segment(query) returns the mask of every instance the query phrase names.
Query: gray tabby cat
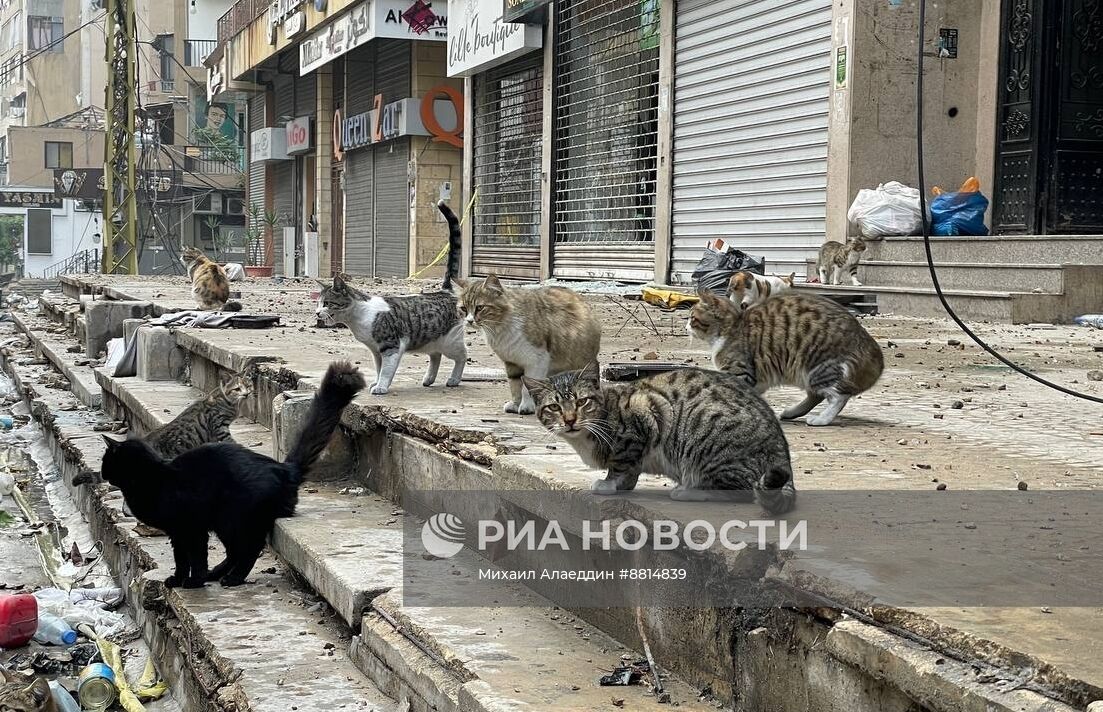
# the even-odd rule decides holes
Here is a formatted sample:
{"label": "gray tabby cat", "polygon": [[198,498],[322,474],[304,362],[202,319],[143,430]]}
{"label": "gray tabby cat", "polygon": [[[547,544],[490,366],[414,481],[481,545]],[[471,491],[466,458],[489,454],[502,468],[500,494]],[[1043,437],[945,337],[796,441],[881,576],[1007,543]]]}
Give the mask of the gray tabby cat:
{"label": "gray tabby cat", "polygon": [[525,378],[524,383],[537,402],[537,416],[546,428],[566,440],[588,466],[609,471],[606,477],[593,483],[592,492],[605,495],[634,488],[642,471],[666,475],[678,483],[669,496],[676,500],[695,501],[749,499],[752,490],[754,499],[770,514],[784,513],[794,506],[796,495],[787,441],[769,406],[741,379],[720,373],[697,369],[676,370],[626,383],[601,385],[595,368],[560,373],[547,381]]}
{"label": "gray tabby cat", "polygon": [[[853,286],[862,286],[857,277],[857,267],[862,253],[866,248],[865,242],[859,238],[852,238],[847,241],[845,245],[836,241],[826,241],[819,251],[817,268],[821,284],[841,284],[842,275],[844,270],[848,272]],[[829,270],[831,274],[831,282],[827,281]]]}
{"label": "gray tabby cat", "polygon": [[446,385],[452,387],[460,385],[467,357],[463,322],[457,313],[457,299],[451,292],[452,280],[458,273],[461,247],[459,220],[442,200],[437,206],[447,220],[449,228],[449,256],[442,291],[408,296],[371,296],[351,286],[344,275],[335,276],[332,286],[323,286],[315,316],[327,325],[346,324],[356,339],[367,346],[374,357],[377,379],[370,389],[371,394],[382,395],[388,392],[403,355],[408,351],[429,355],[429,365],[422,384],[430,387],[436,379],[443,354],[455,363]]}
{"label": "gray tabby cat", "polygon": [[43,678],[0,668],[0,712],[57,712],[57,707],[48,682]]}

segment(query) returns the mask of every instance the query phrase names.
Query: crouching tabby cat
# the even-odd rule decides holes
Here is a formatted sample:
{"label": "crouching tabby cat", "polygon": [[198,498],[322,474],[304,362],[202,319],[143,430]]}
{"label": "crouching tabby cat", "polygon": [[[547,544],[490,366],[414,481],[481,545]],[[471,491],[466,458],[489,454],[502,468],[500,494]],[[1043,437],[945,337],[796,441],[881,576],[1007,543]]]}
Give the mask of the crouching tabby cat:
{"label": "crouching tabby cat", "polygon": [[[821,284],[841,284],[843,270],[848,271],[852,286],[862,286],[857,277],[857,269],[862,253],[866,248],[865,242],[859,238],[852,238],[844,244],[836,241],[826,241],[819,251],[817,269]],[[829,283],[828,279],[829,272],[831,276]]]}
{"label": "crouching tabby cat", "polygon": [[202,251],[194,246],[185,247],[182,257],[192,283],[192,292],[199,310],[241,311],[242,306],[239,302],[229,301],[230,283],[225,270],[221,265],[207,257]]}
{"label": "crouching tabby cat", "polygon": [[837,303],[819,297],[791,294],[768,300],[755,308],[742,311],[727,300],[703,290],[687,325],[691,334],[708,341],[712,347],[714,364],[718,369],[739,376],[760,393],[775,385],[791,385],[804,389],[807,395],[804,401],[783,411],[781,419],[793,419],[806,415],[826,398],[828,404],[821,414],[806,419],[807,424],[817,426],[830,425],[852,396],[862,393],[875,384],[884,369],[881,348],[853,316]]}
{"label": "crouching tabby cat", "polygon": [[781,514],[793,508],[796,496],[788,446],[780,426],[767,404],[742,379],[726,374],[697,369],[676,370],[626,383],[600,385],[595,366],[578,371],[560,373],[547,381],[525,378],[524,383],[536,400],[538,418],[547,429],[565,439],[588,466],[607,470],[606,478],[593,482],[593,492],[605,495],[634,488],[641,472],[667,475],[678,483],[669,496],[684,501],[728,500],[753,497],[769,514]]}
{"label": "crouching tabby cat", "polygon": [[355,338],[367,346],[372,353],[376,368],[376,381],[370,389],[371,394],[382,395],[388,392],[402,358],[407,351],[428,354],[429,365],[422,383],[429,387],[435,382],[442,356],[446,356],[455,363],[446,385],[452,387],[460,385],[467,357],[463,324],[456,312],[457,300],[451,292],[452,282],[459,270],[461,243],[459,220],[442,200],[437,207],[445,217],[449,228],[449,244],[448,263],[441,291],[407,296],[371,296],[351,286],[344,275],[336,275],[331,287],[323,284],[316,315],[319,320],[328,325],[340,323],[348,326]]}
{"label": "crouching tabby cat", "polygon": [[456,280],[461,287],[459,313],[469,323],[479,328],[484,333],[490,347],[504,363],[511,390],[511,400],[505,403],[503,411],[510,413],[531,414],[536,411],[532,395],[522,382],[522,377],[541,379],[563,371],[581,369],[596,361],[600,348],[601,326],[586,303],[573,291],[561,287],[505,288],[494,274],[482,280]]}
{"label": "crouching tabby cat", "polygon": [[57,712],[58,708],[54,699],[48,682],[43,678],[0,668],[0,712]]}

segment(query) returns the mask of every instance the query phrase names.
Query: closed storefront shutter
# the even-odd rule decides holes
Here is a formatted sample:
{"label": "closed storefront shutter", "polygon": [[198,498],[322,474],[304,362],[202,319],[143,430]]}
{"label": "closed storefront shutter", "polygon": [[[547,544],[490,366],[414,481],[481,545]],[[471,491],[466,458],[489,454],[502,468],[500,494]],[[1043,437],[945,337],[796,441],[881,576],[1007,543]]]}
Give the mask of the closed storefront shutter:
{"label": "closed storefront shutter", "polygon": [[409,238],[409,215],[408,170],[410,138],[401,138],[372,147],[375,154],[375,179],[374,183],[376,254],[376,276],[408,277],[409,273],[408,266]]}
{"label": "closed storefront shutter", "polygon": [[473,216],[472,274],[483,275],[491,273],[529,279],[540,279],[541,181],[543,110],[543,58],[541,52],[533,52],[525,57],[477,76],[475,84],[474,167],[474,186],[478,193]]}
{"label": "closed storefront shutter", "polygon": [[[265,190],[264,186],[265,172],[265,165],[261,163],[254,164],[250,163],[249,167],[246,206],[246,213],[249,214],[249,207],[255,204],[262,215],[265,208]],[[251,96],[248,102],[248,125],[249,135],[265,126],[265,94],[261,93]]]}
{"label": "closed storefront shutter", "polygon": [[276,273],[283,273],[283,227],[291,224],[296,213],[294,177],[294,166],[292,161],[280,161],[273,164],[271,172],[274,186],[273,198],[274,202],[273,208],[279,219],[279,223],[273,230],[273,237],[274,263]]}
{"label": "closed storefront shutter", "polygon": [[709,239],[719,237],[747,253],[766,256],[768,272],[804,274],[806,258],[813,256],[824,240],[832,10],[829,0],[788,0],[771,3],[727,0],[689,0],[678,4],[676,12],[673,171],[673,242],[672,281],[686,284]]}
{"label": "closed storefront shutter", "polygon": [[[348,151],[345,157],[345,271],[350,274],[368,276],[374,275],[374,203],[373,194],[374,156],[371,148],[362,148]],[[346,55],[345,70],[345,99],[342,110],[345,117],[371,110],[374,93],[374,48],[370,45],[360,48]]]}
{"label": "closed storefront shutter", "polygon": [[556,3],[554,147],[554,212],[553,275],[563,277],[612,278],[645,281],[654,275],[659,51],[659,0],[644,0],[626,5],[612,0],[564,0]]}
{"label": "closed storefront shutter", "polygon": [[313,116],[316,111],[316,74],[311,74],[297,78],[295,89],[295,116]]}

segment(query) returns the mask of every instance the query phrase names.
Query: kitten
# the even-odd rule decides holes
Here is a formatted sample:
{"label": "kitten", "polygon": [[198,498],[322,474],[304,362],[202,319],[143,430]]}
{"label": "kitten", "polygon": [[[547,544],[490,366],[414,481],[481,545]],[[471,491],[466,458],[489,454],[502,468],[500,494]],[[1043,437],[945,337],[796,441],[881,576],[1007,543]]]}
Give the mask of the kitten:
{"label": "kitten", "polygon": [[49,684],[44,678],[0,668],[0,711],[7,712],[58,712]]}
{"label": "kitten", "polygon": [[461,287],[459,313],[466,321],[482,330],[490,347],[504,363],[512,397],[503,407],[506,413],[532,414],[536,411],[533,398],[522,382],[522,376],[540,380],[563,371],[581,369],[596,361],[600,348],[601,326],[589,307],[574,291],[559,287],[518,288],[506,289],[494,274],[480,280],[455,280]]}
{"label": "kitten", "polygon": [[729,279],[728,292],[728,298],[742,309],[746,309],[761,303],[773,296],[777,296],[791,289],[795,279],[795,271],[787,276],[763,276],[748,272],[738,272]]}
{"label": "kitten", "polygon": [[703,291],[687,325],[691,335],[707,340],[712,345],[714,365],[719,369],[740,376],[760,393],[776,385],[789,385],[803,388],[807,395],[804,401],[783,411],[781,419],[793,419],[806,415],[826,398],[829,403],[821,414],[805,419],[808,425],[819,426],[830,425],[851,397],[867,390],[879,379],[883,369],[883,358],[879,345],[847,310],[831,300],[798,294],[788,294],[767,301],[753,309],[742,311],[729,301]]}
{"label": "kitten", "polygon": [[[121,490],[128,506],[141,522],[166,532],[171,540],[175,564],[175,572],[164,581],[166,586],[202,587],[206,581],[219,580],[224,587],[243,584],[259,556],[277,518],[293,516],[301,483],[307,471],[322,453],[340,421],[343,410],[365,385],[363,376],[348,361],[330,364],[292,449],[282,463],[234,443],[207,444],[166,462],[141,440],[117,441],[105,435],[107,449],[100,468],[105,480]],[[209,531],[213,531],[226,548],[226,559],[209,572],[207,566],[207,544]]]}
{"label": "kitten", "polygon": [[197,247],[189,246],[183,250],[182,258],[192,282],[192,292],[199,310],[241,311],[242,306],[239,302],[229,301],[230,283],[225,270],[222,266],[209,258]]}
{"label": "kitten", "polygon": [[382,395],[388,392],[402,357],[406,351],[429,354],[429,367],[421,384],[429,387],[435,382],[443,354],[455,363],[446,385],[452,387],[460,385],[467,357],[463,324],[456,312],[456,298],[450,291],[459,266],[461,241],[459,221],[444,202],[440,200],[438,208],[447,220],[449,228],[449,259],[441,291],[407,296],[370,296],[351,286],[344,275],[335,276],[332,286],[323,285],[315,317],[323,323],[330,326],[340,323],[348,326],[355,338],[367,346],[372,353],[376,368],[376,381],[370,389],[371,394]]}
{"label": "kitten", "polygon": [[568,442],[588,466],[608,470],[606,478],[593,482],[592,491],[603,495],[633,489],[642,471],[669,476],[679,484],[669,493],[674,500],[690,501],[749,499],[751,494],[768,513],[781,514],[793,508],[796,496],[787,442],[769,406],[738,377],[699,369],[682,369],[623,383],[601,386],[594,366],[582,370],[562,373],[547,381],[525,378],[523,382],[536,399],[538,418],[545,427]]}
{"label": "kitten", "polygon": [[[845,245],[836,241],[828,241],[820,248],[817,266],[820,282],[824,284],[841,284],[841,279],[844,269],[848,271],[853,286],[862,286],[857,277],[857,267],[862,253],[866,248],[865,242],[859,238],[851,238]],[[831,273],[831,281],[827,282],[829,269]]]}
{"label": "kitten", "polygon": [[[241,374],[222,384],[208,395],[196,400],[170,422],[152,431],[142,438],[162,459],[170,460],[201,445],[219,442],[232,442],[229,426],[237,418],[239,404],[252,393],[252,375]],[[90,484],[98,480],[92,473],[82,472],[73,476],[72,485]]]}

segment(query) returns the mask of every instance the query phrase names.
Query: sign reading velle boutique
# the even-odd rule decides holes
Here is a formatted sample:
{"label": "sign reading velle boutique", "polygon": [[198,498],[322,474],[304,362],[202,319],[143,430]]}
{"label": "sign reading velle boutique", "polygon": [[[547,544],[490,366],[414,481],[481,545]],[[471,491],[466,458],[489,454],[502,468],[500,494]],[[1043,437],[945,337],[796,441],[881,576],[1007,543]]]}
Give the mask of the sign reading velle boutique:
{"label": "sign reading velle boutique", "polygon": [[436,16],[432,27],[422,34],[417,34],[401,16],[410,6],[410,0],[366,0],[354,7],[325,28],[306,37],[300,44],[300,75],[305,75],[375,38],[412,39],[436,41],[447,41],[447,5],[441,0],[428,5]]}
{"label": "sign reading velle boutique", "polygon": [[542,47],[543,28],[538,25],[531,25],[504,21],[504,0],[451,0],[450,6],[458,11],[452,12],[452,21],[448,29],[447,76],[469,76],[491,68],[526,53]]}

